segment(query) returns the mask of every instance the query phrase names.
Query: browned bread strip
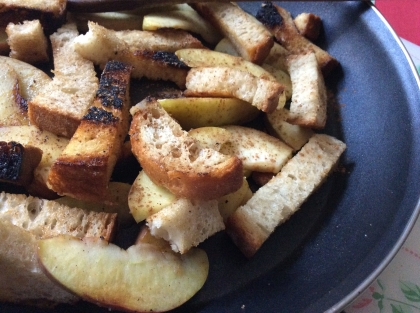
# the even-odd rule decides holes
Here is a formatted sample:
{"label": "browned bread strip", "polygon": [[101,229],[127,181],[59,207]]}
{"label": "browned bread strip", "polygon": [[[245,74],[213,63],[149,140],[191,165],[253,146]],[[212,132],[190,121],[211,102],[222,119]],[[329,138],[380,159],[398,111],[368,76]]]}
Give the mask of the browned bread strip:
{"label": "browned bread strip", "polygon": [[60,195],[67,195],[81,200],[102,202],[106,198],[108,185],[114,167],[121,153],[122,145],[128,132],[129,118],[129,89],[131,66],[115,61],[109,61],[106,66],[101,77],[99,87],[93,105],[83,119],[69,143],[53,165],[49,173],[48,180],[48,186]]}
{"label": "browned bread strip", "polygon": [[52,33],[57,28],[65,21],[66,15],[66,8],[67,0],[32,0],[28,1],[18,0],[0,0],[0,27],[5,27],[10,23],[15,23],[22,22],[25,20],[32,20],[39,19],[41,23],[48,33]]}
{"label": "browned bread strip", "polygon": [[50,37],[53,51],[54,63],[54,79],[44,89],[39,92],[35,98],[28,102],[28,113],[31,123],[38,126],[40,129],[47,130],[55,134],[69,138],[74,134],[81,120],[91,105],[98,87],[98,79],[92,62],[84,58],[74,51],[73,45],[73,41],[78,35],[75,24],[66,24]]}
{"label": "browned bread strip", "polygon": [[58,203],[54,201],[28,196],[21,194],[10,194],[2,192],[0,195],[0,219],[5,220],[30,232],[38,238],[45,238],[55,236],[61,234],[66,234],[80,238],[89,237],[102,237],[108,241],[112,240],[116,230],[116,213],[96,212],[73,208]]}
{"label": "browned bread strip", "polygon": [[308,39],[312,41],[314,41],[318,38],[322,26],[322,22],[320,17],[312,13],[301,13],[294,18],[294,22],[300,34]]}
{"label": "browned bread strip", "polygon": [[280,97],[284,90],[284,86],[279,83],[254,76],[248,72],[229,67],[197,67],[191,69],[188,73],[187,78],[185,95],[188,96],[234,97],[243,100],[252,104],[252,105],[265,112],[273,112],[279,104]]}
{"label": "browned bread strip", "polygon": [[210,2],[206,3],[195,3],[190,5],[201,15],[216,27],[224,36],[230,40],[240,55],[245,59],[254,63],[261,64],[268,54],[274,42],[272,35],[259,23],[255,19],[255,18],[244,11],[235,4],[227,2],[217,2],[213,3]]}
{"label": "browned bread strip", "polygon": [[19,185],[26,186],[32,182],[34,175],[34,171],[40,162],[42,157],[42,150],[36,147],[29,145],[24,146],[14,141],[10,142],[0,141],[0,181],[2,181]]}
{"label": "browned bread strip", "polygon": [[205,48],[205,46],[196,38],[184,30],[174,29],[161,29],[154,31],[126,30],[120,31],[115,31],[115,35],[120,39],[126,42],[132,51],[139,50],[144,50],[163,51],[174,52],[181,49],[190,48]]}
{"label": "browned bread strip", "polygon": [[288,66],[293,88],[292,100],[290,106],[290,110],[287,116],[287,122],[297,125],[320,129],[324,127],[327,119],[327,93],[324,78],[318,65],[315,53],[309,50],[306,54],[298,55],[293,55],[288,58]]}
{"label": "browned bread strip", "polygon": [[49,60],[48,49],[48,41],[44,33],[43,29],[39,20],[34,20],[30,21],[23,21],[23,23],[13,24],[15,23],[9,23],[6,28],[6,32],[8,36],[7,41],[10,47],[10,57],[32,64],[47,62]]}
{"label": "browned bread strip", "polygon": [[188,70],[188,67],[178,59],[174,53],[166,51],[155,51],[152,49],[131,49],[129,45],[122,39],[118,38],[115,31],[107,29],[95,23],[89,22],[89,31],[84,35],[80,35],[75,41],[75,50],[83,57],[94,62],[103,68],[109,60],[114,60],[133,65],[132,78],[139,78],[145,77],[155,80],[167,80],[175,82],[181,88],[185,88],[185,81]]}
{"label": "browned bread strip", "polygon": [[235,156],[228,156],[211,149],[201,148],[198,142],[184,131],[181,127],[159,104],[155,99],[146,98],[130,110],[133,117],[130,130],[132,149],[134,154],[147,174],[154,183],[164,186],[177,196],[192,199],[211,200],[235,191],[240,188],[243,182],[242,169],[242,162]]}
{"label": "browned bread strip", "polygon": [[323,74],[326,76],[339,64],[338,61],[327,52],[314,44],[300,34],[294,23],[292,18],[289,12],[281,7],[271,2],[266,2],[262,7],[257,14],[257,18],[272,32],[281,45],[282,45],[293,54],[303,54],[309,51],[315,51],[316,57]]}
{"label": "browned bread strip", "polygon": [[298,210],[303,203],[326,178],[338,161],[346,146],[343,142],[328,135],[316,134],[309,141],[282,169],[276,176],[258,190],[248,202],[236,210],[229,218],[226,227],[227,232],[245,256],[252,257],[275,229],[279,225],[288,220],[290,216]]}

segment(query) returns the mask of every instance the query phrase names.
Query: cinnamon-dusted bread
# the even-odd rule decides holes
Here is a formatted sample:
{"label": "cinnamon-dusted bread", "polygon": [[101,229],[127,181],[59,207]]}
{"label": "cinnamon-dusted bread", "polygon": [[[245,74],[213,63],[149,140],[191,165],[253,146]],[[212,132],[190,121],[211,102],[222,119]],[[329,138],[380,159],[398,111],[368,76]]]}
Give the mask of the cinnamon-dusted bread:
{"label": "cinnamon-dusted bread", "polygon": [[89,237],[103,237],[106,241],[111,241],[115,235],[116,227],[116,213],[97,212],[73,208],[67,206],[54,201],[20,194],[11,194],[3,192],[0,195],[0,219],[8,221],[32,233],[38,238],[45,238],[55,236],[61,234],[66,234],[80,238]]}
{"label": "cinnamon-dusted bread", "polygon": [[157,184],[165,187],[179,197],[204,200],[216,199],[240,188],[243,182],[242,165],[241,161],[235,156],[224,155],[214,150],[202,148],[197,140],[188,135],[175,120],[171,118],[155,99],[146,98],[131,109],[133,119],[130,129],[132,151],[151,180]]}
{"label": "cinnamon-dusted bread", "polygon": [[239,54],[245,59],[254,63],[261,64],[267,56],[274,43],[273,37],[267,29],[262,25],[251,15],[246,12],[234,3],[226,2],[209,2],[205,3],[196,3],[190,4],[194,9],[220,31],[224,36],[230,40]]}
{"label": "cinnamon-dusted bread", "polygon": [[316,58],[316,54],[312,51],[309,51],[304,54],[296,55],[292,55],[288,57],[287,62],[292,83],[293,92],[290,107],[286,120],[292,124],[318,129],[324,128],[327,118],[327,92],[323,76]]}
{"label": "cinnamon-dusted bread", "polygon": [[256,15],[257,19],[267,27],[275,37],[279,43],[283,46],[292,54],[303,54],[309,51],[315,51],[317,60],[324,76],[328,75],[332,70],[338,66],[339,62],[327,52],[311,42],[300,34],[289,12],[283,8],[271,2],[265,2]]}
{"label": "cinnamon-dusted bread", "polygon": [[10,57],[32,64],[43,63],[49,61],[49,53],[48,55],[49,44],[39,20],[32,20],[30,21],[24,21],[21,23],[13,24],[15,23],[9,23],[6,28],[6,32],[8,36],[7,41],[10,47]]}
{"label": "cinnamon-dusted bread", "polygon": [[44,89],[39,92],[35,98],[28,102],[28,113],[31,123],[38,126],[40,129],[47,130],[55,134],[69,138],[74,134],[82,118],[86,113],[93,101],[98,85],[98,79],[92,62],[85,59],[76,52],[73,47],[73,40],[78,36],[78,32],[74,24],[66,24],[56,32],[50,36],[53,52],[54,64],[54,79]]}
{"label": "cinnamon-dusted bread", "polygon": [[168,29],[161,29],[153,31],[127,30],[115,31],[115,35],[120,39],[127,43],[131,51],[140,50],[146,50],[175,52],[178,50],[188,48],[205,48],[201,41],[194,37],[189,33],[183,30],[177,29]]}
{"label": "cinnamon-dusted bread", "polygon": [[322,26],[322,22],[320,17],[312,13],[308,13],[304,12],[298,15],[294,18],[294,22],[300,34],[308,39],[312,41],[315,41],[318,37],[320,33]]}
{"label": "cinnamon-dusted bread", "polygon": [[196,67],[189,70],[186,80],[186,89],[184,93],[186,96],[234,97],[250,103],[261,111],[268,112],[272,112],[279,106],[280,98],[284,91],[284,86],[277,82],[254,76],[248,72],[234,68],[221,66],[219,67]]}
{"label": "cinnamon-dusted bread", "polygon": [[226,231],[245,256],[252,257],[272,233],[276,227],[289,219],[292,214],[296,212],[307,198],[313,193],[316,188],[322,184],[336,164],[346,147],[344,143],[337,139],[328,135],[316,134],[309,141],[282,169],[276,176],[258,190],[246,204],[238,208],[228,219],[226,226]]}

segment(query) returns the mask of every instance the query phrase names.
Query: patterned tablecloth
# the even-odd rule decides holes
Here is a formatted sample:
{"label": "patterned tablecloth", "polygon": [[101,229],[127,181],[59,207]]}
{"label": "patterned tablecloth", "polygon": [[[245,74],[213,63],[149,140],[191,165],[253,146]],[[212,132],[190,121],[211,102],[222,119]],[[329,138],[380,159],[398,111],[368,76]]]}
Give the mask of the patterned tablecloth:
{"label": "patterned tablecloth", "polygon": [[[420,219],[418,219],[413,229],[403,245],[397,254],[391,262],[375,281],[345,309],[345,313],[385,313],[389,312],[396,313],[415,313],[420,312]],[[375,4],[384,15],[401,38],[420,74],[420,0],[376,0]],[[411,20],[415,21],[412,23],[406,23]]]}

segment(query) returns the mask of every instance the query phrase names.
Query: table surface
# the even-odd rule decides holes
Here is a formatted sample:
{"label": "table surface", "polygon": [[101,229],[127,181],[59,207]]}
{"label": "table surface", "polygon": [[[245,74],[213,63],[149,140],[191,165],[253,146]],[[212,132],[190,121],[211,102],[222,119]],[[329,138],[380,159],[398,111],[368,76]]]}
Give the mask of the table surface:
{"label": "table surface", "polygon": [[[374,282],[345,309],[345,313],[375,313],[379,312],[406,313],[420,312],[420,219],[418,219],[410,234],[397,254],[390,263]],[[401,39],[416,66],[418,72],[420,75],[420,0],[375,0],[375,4],[391,25]]]}

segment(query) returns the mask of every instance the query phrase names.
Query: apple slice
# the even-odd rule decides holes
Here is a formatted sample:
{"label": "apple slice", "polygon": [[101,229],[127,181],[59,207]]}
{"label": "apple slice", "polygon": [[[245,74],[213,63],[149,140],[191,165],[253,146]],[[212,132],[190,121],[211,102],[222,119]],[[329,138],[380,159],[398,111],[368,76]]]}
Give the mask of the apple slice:
{"label": "apple slice", "polygon": [[141,222],[151,215],[156,213],[176,200],[176,196],[167,189],[154,183],[142,169],[133,183],[128,194],[128,205],[130,212],[137,223]]}
{"label": "apple slice", "polygon": [[104,240],[91,238],[82,240],[69,236],[63,235],[39,241],[38,257],[42,266],[48,275],[65,287],[82,298],[108,308],[140,312],[161,312],[170,310],[181,305],[193,296],[203,286],[208,274],[209,266],[207,255],[203,250],[196,248],[192,249],[184,256],[148,243],[138,243],[125,250]]}

